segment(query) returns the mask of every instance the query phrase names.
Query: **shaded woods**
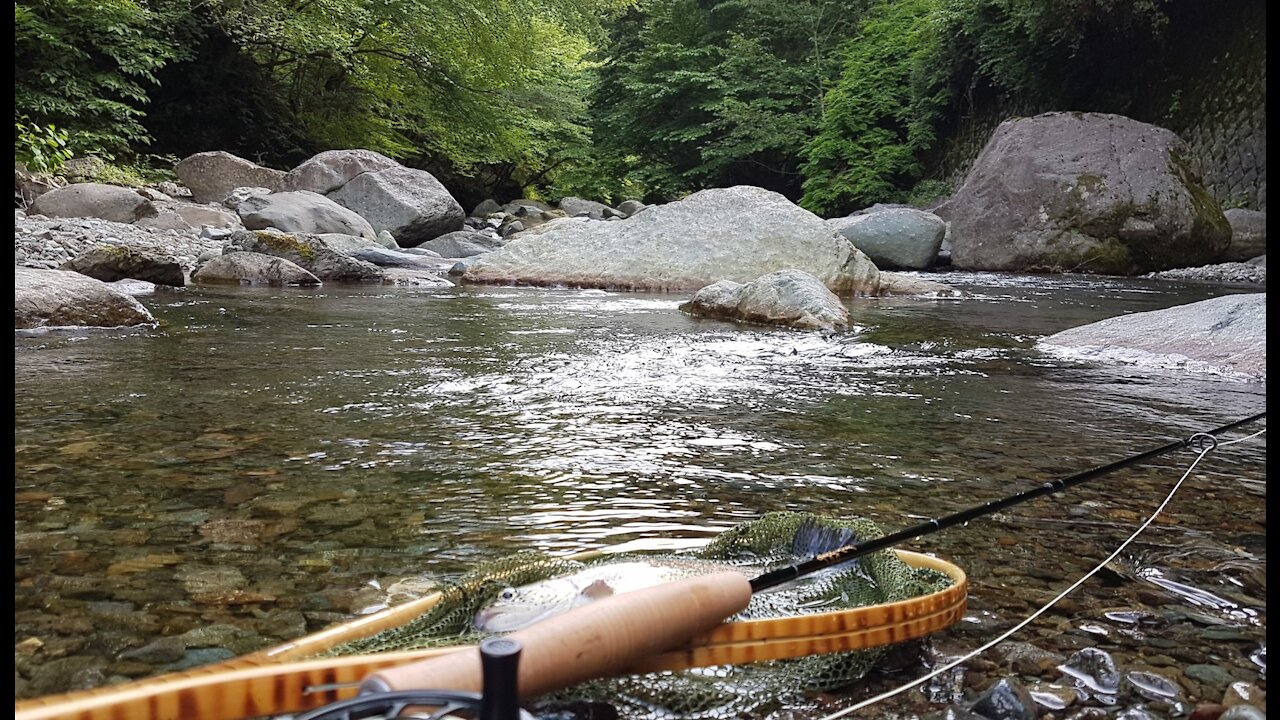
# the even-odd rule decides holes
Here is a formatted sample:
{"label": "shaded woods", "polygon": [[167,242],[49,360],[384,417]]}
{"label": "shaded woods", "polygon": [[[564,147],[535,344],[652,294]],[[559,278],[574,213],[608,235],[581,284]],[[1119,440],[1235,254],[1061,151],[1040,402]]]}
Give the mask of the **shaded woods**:
{"label": "shaded woods", "polygon": [[97,155],[125,167],[169,167],[173,158],[217,148],[285,169],[323,149],[359,147],[376,150],[439,176],[467,206],[486,197],[579,195],[615,203],[627,197],[662,202],[705,187],[749,184],[777,190],[819,214],[843,213],[875,202],[931,199],[948,191],[943,155],[966,119],[992,109],[1118,111],[1153,123],[1171,119],[1185,100],[1169,78],[1182,35],[1210,24],[1244,27],[1266,13],[1263,3],[1236,3],[1208,18],[1199,3],[966,0],[670,0],[591,2],[587,0],[293,0],[186,2],[179,0],[21,0],[15,4],[15,147],[21,159],[48,139],[30,129],[54,127],[74,156]]}

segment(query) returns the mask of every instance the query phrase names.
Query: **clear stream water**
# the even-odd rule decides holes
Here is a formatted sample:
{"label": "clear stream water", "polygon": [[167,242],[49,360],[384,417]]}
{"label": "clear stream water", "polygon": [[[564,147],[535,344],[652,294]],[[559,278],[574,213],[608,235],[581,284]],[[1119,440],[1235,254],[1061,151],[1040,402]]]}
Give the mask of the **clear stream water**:
{"label": "clear stream water", "polygon": [[[221,656],[127,657],[140,646],[210,624],[235,624],[258,646],[317,629],[388,600],[384,590],[404,578],[445,579],[474,561],[528,548],[567,553],[644,537],[700,538],[773,509],[868,515],[890,531],[1265,409],[1265,384],[1165,369],[1087,364],[1040,353],[1034,342],[1046,334],[1103,318],[1203,299],[1229,290],[1142,280],[953,273],[943,278],[971,294],[960,300],[881,299],[849,301],[856,331],[830,336],[693,319],[676,311],[682,296],[550,289],[327,287],[311,290],[188,289],[143,300],[163,325],[146,332],[61,332],[15,339],[15,638],[20,696],[95,684]],[[1074,626],[1120,604],[1166,603],[1265,634],[1265,437],[1212,455],[1120,573],[1139,599],[1105,587],[1084,593]],[[1185,453],[912,545],[955,561],[972,575],[971,621],[1010,624],[1107,554],[1160,499],[1191,457]]]}

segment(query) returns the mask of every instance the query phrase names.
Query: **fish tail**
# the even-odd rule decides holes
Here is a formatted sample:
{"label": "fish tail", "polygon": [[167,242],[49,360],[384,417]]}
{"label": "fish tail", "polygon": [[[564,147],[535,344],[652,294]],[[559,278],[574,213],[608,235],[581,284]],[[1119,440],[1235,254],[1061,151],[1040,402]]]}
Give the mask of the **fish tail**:
{"label": "fish tail", "polygon": [[792,546],[792,552],[794,557],[810,557],[835,550],[856,541],[858,536],[852,528],[834,527],[821,523],[812,516],[804,519],[796,531]]}

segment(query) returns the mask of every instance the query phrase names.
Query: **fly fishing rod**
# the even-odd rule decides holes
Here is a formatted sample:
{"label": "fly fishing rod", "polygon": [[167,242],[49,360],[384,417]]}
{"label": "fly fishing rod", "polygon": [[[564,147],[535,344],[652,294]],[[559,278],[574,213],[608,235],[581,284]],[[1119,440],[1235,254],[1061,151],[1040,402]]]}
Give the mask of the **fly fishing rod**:
{"label": "fly fishing rod", "polygon": [[[1217,435],[1265,418],[1266,411],[1159,447],[954,514],[939,518],[869,541],[851,543],[798,564],[770,571],[751,579],[733,571],[701,576],[597,600],[508,635],[524,649],[518,673],[518,695],[526,699],[589,679],[622,672],[641,659],[673,647],[716,626],[726,618],[745,609],[754,593],[781,585],[817,571],[1059,491],[1158,456],[1202,442],[1211,447]],[[477,648],[381,670],[364,679],[361,693],[389,693],[431,687],[478,692],[482,689],[482,658]]]}
{"label": "fly fishing rod", "polygon": [[753,593],[791,582],[801,577],[899,544],[906,541],[969,522],[1019,504],[1064,490],[1118,470],[1194,444],[1202,440],[1212,443],[1217,435],[1267,417],[1264,411],[1254,415],[1129,457],[1066,477],[1046,482],[1037,487],[939,518],[930,520],[872,540],[851,543],[803,562],[764,573],[750,581]]}

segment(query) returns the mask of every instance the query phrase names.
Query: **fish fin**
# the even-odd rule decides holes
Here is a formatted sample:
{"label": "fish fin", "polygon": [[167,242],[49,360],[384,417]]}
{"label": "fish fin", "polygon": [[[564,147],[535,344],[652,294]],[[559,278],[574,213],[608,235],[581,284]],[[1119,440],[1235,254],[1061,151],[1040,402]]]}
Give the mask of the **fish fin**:
{"label": "fish fin", "polygon": [[802,521],[795,534],[792,546],[792,554],[796,557],[810,557],[835,550],[858,540],[855,531],[848,528],[837,528],[820,524],[811,516]]}
{"label": "fish fin", "polygon": [[597,600],[614,595],[614,589],[603,580],[596,580],[584,588],[580,594],[585,597],[591,600]]}

